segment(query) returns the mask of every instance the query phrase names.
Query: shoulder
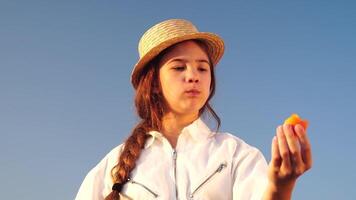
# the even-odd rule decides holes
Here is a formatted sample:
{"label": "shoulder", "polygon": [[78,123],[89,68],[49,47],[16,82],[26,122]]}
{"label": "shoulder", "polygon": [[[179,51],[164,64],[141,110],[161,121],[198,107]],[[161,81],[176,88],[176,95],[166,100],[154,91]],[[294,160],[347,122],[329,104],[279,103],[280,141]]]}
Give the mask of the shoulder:
{"label": "shoulder", "polygon": [[259,151],[256,147],[247,143],[242,139],[230,133],[226,132],[218,132],[213,135],[214,142],[218,143],[220,145],[227,146],[235,150],[244,151]]}
{"label": "shoulder", "polygon": [[[93,170],[95,169],[99,170],[105,168],[110,168],[110,169],[115,166],[118,162],[118,159],[122,152],[124,147],[124,143],[123,143],[119,145],[110,150],[101,160],[94,168]],[[104,170],[107,171],[109,170]]]}
{"label": "shoulder", "polygon": [[117,164],[118,158],[121,153],[123,149],[124,144],[120,144],[114,148],[103,157],[99,163],[97,163],[95,167],[90,170],[85,177],[80,187],[75,200],[94,199],[103,199],[111,190],[112,183],[111,176],[111,169]]}
{"label": "shoulder", "polygon": [[87,176],[101,174],[101,176],[106,172],[111,170],[106,170],[116,165],[120,154],[121,154],[122,150],[123,150],[124,144],[120,144],[112,149],[90,170]]}
{"label": "shoulder", "polygon": [[266,163],[266,161],[262,153],[259,149],[254,146],[249,144],[242,139],[230,133],[226,132],[219,132],[214,134],[213,139],[214,143],[227,154],[231,156],[234,161],[239,162],[243,162],[241,161],[248,162],[253,162],[251,163],[259,162]]}

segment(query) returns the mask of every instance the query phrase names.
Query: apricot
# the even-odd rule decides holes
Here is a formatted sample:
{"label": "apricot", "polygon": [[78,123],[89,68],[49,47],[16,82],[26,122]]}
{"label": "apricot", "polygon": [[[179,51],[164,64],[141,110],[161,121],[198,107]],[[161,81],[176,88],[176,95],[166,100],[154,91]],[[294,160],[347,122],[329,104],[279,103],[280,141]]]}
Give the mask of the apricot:
{"label": "apricot", "polygon": [[297,124],[301,124],[303,126],[304,130],[306,130],[308,126],[308,121],[304,119],[301,119],[298,115],[298,114],[293,113],[291,116],[284,121],[284,124],[289,124],[295,126]]}

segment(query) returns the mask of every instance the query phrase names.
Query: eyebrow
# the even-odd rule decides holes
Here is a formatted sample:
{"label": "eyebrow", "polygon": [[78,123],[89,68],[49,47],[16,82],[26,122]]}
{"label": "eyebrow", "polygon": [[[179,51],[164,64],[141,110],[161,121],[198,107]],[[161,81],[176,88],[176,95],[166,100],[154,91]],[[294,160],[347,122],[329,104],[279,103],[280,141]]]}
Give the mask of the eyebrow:
{"label": "eyebrow", "polygon": [[[168,62],[168,63],[175,62],[187,62],[187,60],[185,59],[179,58],[175,58],[177,59],[173,59]],[[210,62],[208,60],[204,59],[198,59],[194,61],[199,62],[201,62],[206,63],[210,65]]]}

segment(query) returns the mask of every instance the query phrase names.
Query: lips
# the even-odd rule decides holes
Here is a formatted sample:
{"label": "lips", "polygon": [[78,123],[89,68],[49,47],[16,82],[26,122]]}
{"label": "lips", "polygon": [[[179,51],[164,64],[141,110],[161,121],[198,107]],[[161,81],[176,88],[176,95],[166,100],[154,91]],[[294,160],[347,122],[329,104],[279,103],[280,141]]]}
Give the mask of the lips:
{"label": "lips", "polygon": [[186,90],[185,93],[192,96],[196,96],[200,94],[200,91],[196,89],[189,89],[191,90]]}

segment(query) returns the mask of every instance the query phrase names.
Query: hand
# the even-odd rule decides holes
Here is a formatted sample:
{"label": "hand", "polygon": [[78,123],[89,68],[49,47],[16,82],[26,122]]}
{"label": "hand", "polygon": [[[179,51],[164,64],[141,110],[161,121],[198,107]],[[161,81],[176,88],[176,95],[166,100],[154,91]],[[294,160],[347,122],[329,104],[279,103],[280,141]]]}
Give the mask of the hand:
{"label": "hand", "polygon": [[290,125],[279,125],[276,131],[277,133],[272,142],[272,152],[271,161],[269,165],[268,175],[269,181],[269,189],[281,195],[277,195],[287,197],[283,199],[289,199],[293,190],[296,179],[312,167],[312,159],[311,148],[309,140],[306,132],[303,127],[299,124],[294,126]]}

